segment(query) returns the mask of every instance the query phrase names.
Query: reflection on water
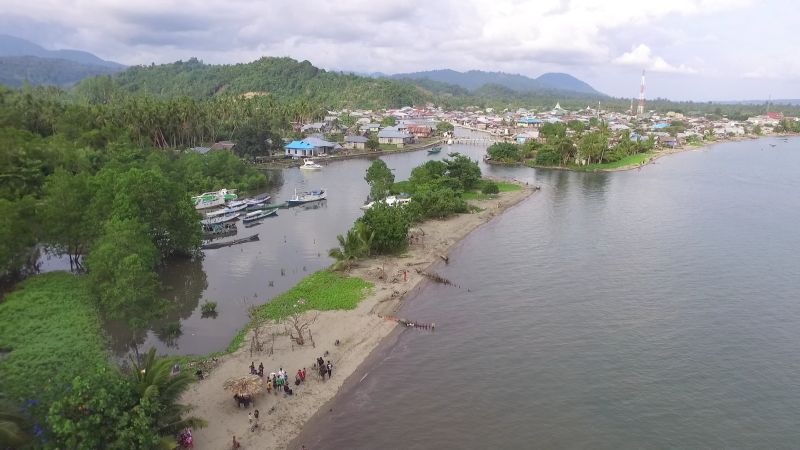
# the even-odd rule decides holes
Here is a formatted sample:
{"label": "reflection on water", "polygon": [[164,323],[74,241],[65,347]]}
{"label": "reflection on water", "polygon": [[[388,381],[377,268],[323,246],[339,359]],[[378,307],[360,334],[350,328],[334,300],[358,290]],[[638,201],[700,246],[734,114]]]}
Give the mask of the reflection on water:
{"label": "reflection on water", "polygon": [[[125,353],[132,343],[145,348],[156,346],[160,352],[170,354],[202,354],[225,349],[235,334],[248,320],[248,307],[262,303],[287,290],[308,274],[327,267],[334,261],[328,257],[328,250],[336,246],[336,235],[344,233],[363,212],[358,208],[365,203],[369,190],[363,177],[373,158],[322,162],[324,168],[319,171],[304,171],[297,168],[266,171],[272,183],[267,190],[276,205],[294,196],[294,192],[325,188],[329,199],[278,211],[278,215],[246,228],[238,221],[238,237],[259,233],[259,241],[217,249],[205,250],[203,260],[170,262],[163,275],[164,294],[176,307],[164,318],[149,325],[147,333],[134,333],[118,322],[106,325],[112,337],[113,348],[118,353]],[[394,173],[397,180],[407,179],[412,169],[430,159],[443,159],[451,152],[459,152],[481,162],[486,147],[471,145],[452,145],[439,155],[427,155],[427,151],[420,151],[381,156]],[[530,169],[519,169],[504,167],[487,167],[481,163],[485,174],[509,178],[515,177],[532,182],[534,172]],[[202,317],[199,305],[206,301],[216,302],[218,314],[215,318]],[[180,334],[172,325],[180,322]],[[236,237],[219,239],[225,241]]]}
{"label": "reflection on water", "polygon": [[[161,287],[160,294],[169,304],[169,308],[162,318],[147,324],[146,330],[153,330],[160,340],[170,347],[177,349],[181,331],[173,326],[192,316],[197,309],[204,292],[208,286],[207,278],[200,259],[190,259],[174,258],[167,263],[161,273]],[[147,332],[133,330],[123,321],[108,321],[105,325],[111,337],[111,345],[115,353],[122,354],[128,351],[134,346],[143,346],[147,338]]]}

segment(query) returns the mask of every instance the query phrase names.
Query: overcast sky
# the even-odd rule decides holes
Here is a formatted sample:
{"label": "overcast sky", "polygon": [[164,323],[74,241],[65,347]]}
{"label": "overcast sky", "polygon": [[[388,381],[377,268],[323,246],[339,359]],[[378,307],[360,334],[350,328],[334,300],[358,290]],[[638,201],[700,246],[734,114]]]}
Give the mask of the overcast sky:
{"label": "overcast sky", "polygon": [[249,62],[262,56],[289,56],[326,69],[392,73],[447,68],[459,70],[475,69],[518,73],[534,77],[550,71],[568,72],[610,95],[626,97],[637,96],[641,69],[647,69],[647,97],[702,100],[768,98],[800,98],[800,59],[797,53],[800,4],[793,0],[416,0],[0,0],[0,32],[28,39],[50,49],[69,48],[87,50],[103,58],[129,64],[166,63],[195,56],[209,63]]}

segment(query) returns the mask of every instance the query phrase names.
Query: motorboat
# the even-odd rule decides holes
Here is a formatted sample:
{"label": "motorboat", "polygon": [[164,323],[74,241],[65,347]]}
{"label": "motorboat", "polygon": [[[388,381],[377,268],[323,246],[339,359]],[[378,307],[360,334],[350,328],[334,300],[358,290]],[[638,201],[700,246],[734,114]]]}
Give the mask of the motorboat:
{"label": "motorboat", "polygon": [[316,163],[313,160],[309,159],[305,159],[303,165],[299,167],[301,168],[299,169],[306,170],[321,170],[322,166]]}
{"label": "motorboat", "polygon": [[270,209],[268,210],[263,210],[250,212],[246,214],[242,220],[246,224],[250,222],[256,221],[264,218],[277,215],[277,209]]}
{"label": "motorboat", "polygon": [[323,200],[327,198],[327,193],[325,189],[315,190],[298,194],[297,190],[295,188],[295,194],[294,198],[288,200],[287,202],[289,206],[293,206],[316,201]]}

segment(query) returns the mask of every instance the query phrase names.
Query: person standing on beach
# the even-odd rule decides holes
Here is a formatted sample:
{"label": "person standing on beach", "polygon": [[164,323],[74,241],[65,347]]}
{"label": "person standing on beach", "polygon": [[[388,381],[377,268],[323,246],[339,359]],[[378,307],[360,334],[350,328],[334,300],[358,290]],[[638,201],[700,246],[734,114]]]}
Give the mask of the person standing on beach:
{"label": "person standing on beach", "polygon": [[327,369],[328,379],[330,379],[332,375],[332,367],[333,367],[330,361],[331,360],[328,360],[326,368]]}
{"label": "person standing on beach", "polygon": [[264,369],[263,363],[260,363],[259,366],[258,371],[258,375],[261,377],[263,377]]}
{"label": "person standing on beach", "polygon": [[255,366],[253,361],[250,366],[250,374],[256,374]]}

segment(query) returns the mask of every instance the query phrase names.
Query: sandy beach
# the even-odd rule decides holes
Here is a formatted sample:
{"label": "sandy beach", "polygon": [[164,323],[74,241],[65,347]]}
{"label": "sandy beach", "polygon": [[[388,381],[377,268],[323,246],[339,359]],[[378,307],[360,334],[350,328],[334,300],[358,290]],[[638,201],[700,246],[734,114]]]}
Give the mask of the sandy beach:
{"label": "sandy beach", "polygon": [[[218,364],[205,379],[193,384],[181,401],[193,407],[192,414],[208,421],[208,427],[194,431],[195,449],[230,449],[234,435],[244,449],[271,449],[286,448],[312,416],[337,394],[345,381],[380,343],[399,324],[392,318],[408,294],[416,291],[427,278],[421,273],[446,256],[452,247],[478,227],[535,192],[533,186],[524,186],[522,190],[502,193],[492,199],[469,202],[480,208],[480,212],[459,215],[443,220],[430,220],[412,229],[412,241],[408,251],[398,257],[384,257],[362,260],[347,273],[374,283],[372,291],[354,311],[321,311],[311,329],[314,342],[300,347],[292,343],[286,335],[279,335],[267,343],[265,350],[251,355],[248,335],[243,346],[236,352],[220,357]],[[264,364],[265,374],[283,369],[287,371],[295,395],[261,393],[257,396],[253,408],[239,408],[230,393],[223,389],[223,383],[229,378],[248,374],[251,362]],[[332,378],[321,380],[312,366],[319,356],[333,364]],[[260,411],[259,426],[254,432],[250,430],[247,414],[255,409]],[[304,368],[307,372],[307,381],[299,386],[294,385],[295,372]],[[275,326],[275,332],[282,331],[282,326]]]}

